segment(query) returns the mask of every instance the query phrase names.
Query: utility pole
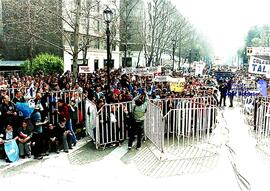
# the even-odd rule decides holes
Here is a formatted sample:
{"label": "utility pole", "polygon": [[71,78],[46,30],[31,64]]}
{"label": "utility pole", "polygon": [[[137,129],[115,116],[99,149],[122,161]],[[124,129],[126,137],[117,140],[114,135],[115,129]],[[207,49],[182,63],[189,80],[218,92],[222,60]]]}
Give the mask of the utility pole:
{"label": "utility pole", "polygon": [[74,42],[73,59],[73,64],[72,62],[73,70],[73,76],[75,81],[77,80],[78,70],[78,62],[79,46],[79,26],[80,22],[81,6],[81,0],[76,0],[76,11],[75,20],[74,37]]}

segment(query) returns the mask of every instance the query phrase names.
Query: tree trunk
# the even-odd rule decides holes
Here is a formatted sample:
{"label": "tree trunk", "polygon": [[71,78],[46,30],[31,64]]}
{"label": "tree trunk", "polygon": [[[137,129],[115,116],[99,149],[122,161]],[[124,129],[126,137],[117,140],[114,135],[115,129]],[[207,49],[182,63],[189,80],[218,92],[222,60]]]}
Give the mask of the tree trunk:
{"label": "tree trunk", "polygon": [[127,67],[127,42],[126,40],[124,47],[124,57],[123,68]]}
{"label": "tree trunk", "polygon": [[77,80],[78,70],[78,61],[79,45],[79,24],[80,20],[81,4],[81,0],[76,0],[76,6],[77,4],[76,13],[75,25],[74,34],[74,43],[73,60],[73,76],[75,81]]}
{"label": "tree trunk", "polygon": [[140,57],[142,50],[141,48],[138,55],[138,57],[136,65],[137,69],[139,67]]}

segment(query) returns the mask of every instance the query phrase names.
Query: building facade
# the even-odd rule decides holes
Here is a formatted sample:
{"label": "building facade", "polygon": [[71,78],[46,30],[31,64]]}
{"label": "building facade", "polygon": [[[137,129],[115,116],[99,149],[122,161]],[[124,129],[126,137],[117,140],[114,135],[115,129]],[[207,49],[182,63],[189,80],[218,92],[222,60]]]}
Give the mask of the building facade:
{"label": "building facade", "polygon": [[[101,68],[105,68],[107,59],[106,36],[106,29],[105,22],[103,18],[103,12],[107,6],[112,10],[114,16],[113,20],[110,24],[111,37],[111,51],[112,67],[117,68],[121,67],[119,59],[120,59],[119,43],[120,39],[119,34],[119,18],[117,17],[118,13],[117,11],[119,6],[119,0],[98,1],[88,0],[81,0],[79,28],[79,44],[78,63],[78,67],[83,66],[89,66],[90,70],[94,71]],[[74,27],[67,22],[63,21],[64,41],[64,70],[71,70],[73,61],[73,50],[74,46],[72,41],[74,37],[72,35],[74,32]],[[63,4],[63,14],[65,17],[65,19],[71,21],[75,19],[75,15],[71,14],[78,8],[76,4],[77,0],[65,0],[66,4]],[[66,36],[71,37],[66,39]]]}

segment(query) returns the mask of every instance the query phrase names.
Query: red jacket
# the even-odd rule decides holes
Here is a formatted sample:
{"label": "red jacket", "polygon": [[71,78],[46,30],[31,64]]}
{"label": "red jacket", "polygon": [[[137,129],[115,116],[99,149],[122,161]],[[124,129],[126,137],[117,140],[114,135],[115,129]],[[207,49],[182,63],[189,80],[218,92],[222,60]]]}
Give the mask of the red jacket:
{"label": "red jacket", "polygon": [[65,104],[61,107],[59,107],[59,111],[60,115],[59,113],[60,117],[67,119],[65,120],[68,121],[69,121],[71,117],[70,116],[69,109],[68,105]]}

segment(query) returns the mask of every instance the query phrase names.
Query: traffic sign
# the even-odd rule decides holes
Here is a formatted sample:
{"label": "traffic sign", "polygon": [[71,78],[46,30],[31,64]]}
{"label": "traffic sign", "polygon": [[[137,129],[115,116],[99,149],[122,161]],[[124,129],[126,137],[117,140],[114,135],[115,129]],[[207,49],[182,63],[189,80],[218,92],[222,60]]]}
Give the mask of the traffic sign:
{"label": "traffic sign", "polygon": [[270,47],[247,47],[247,55],[250,56],[270,56]]}

